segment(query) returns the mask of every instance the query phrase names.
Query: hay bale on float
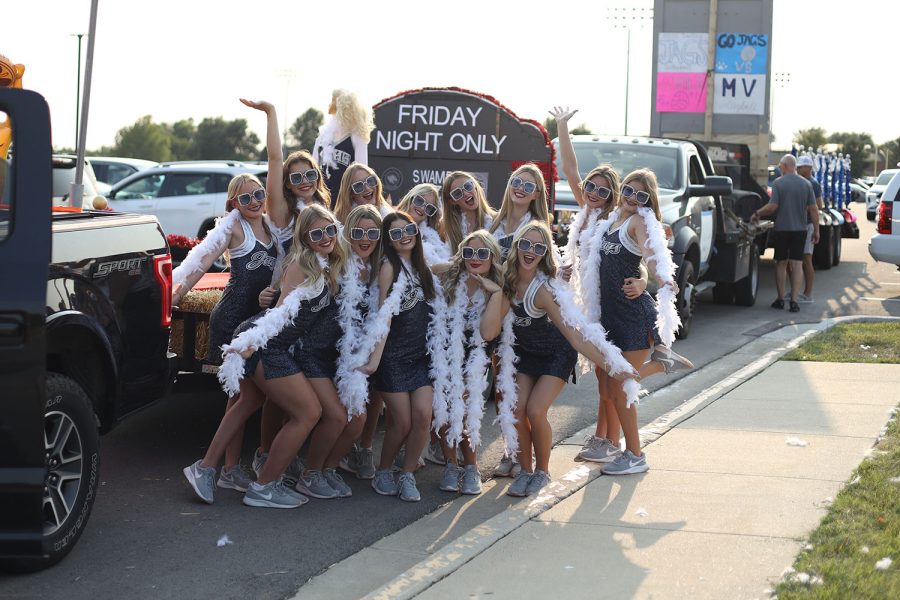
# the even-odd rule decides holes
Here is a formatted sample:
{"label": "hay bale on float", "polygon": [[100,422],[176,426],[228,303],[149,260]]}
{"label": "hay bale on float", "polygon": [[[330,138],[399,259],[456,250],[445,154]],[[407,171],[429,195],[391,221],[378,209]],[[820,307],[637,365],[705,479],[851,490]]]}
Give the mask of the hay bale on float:
{"label": "hay bale on float", "polygon": [[[188,292],[182,300],[179,308],[182,313],[194,313],[207,316],[203,321],[198,318],[196,327],[195,358],[199,360],[205,360],[207,356],[209,343],[209,329],[208,316],[223,294],[223,290],[217,289],[195,290]],[[170,351],[182,358],[184,342],[184,321],[180,319],[173,319],[170,340]]]}

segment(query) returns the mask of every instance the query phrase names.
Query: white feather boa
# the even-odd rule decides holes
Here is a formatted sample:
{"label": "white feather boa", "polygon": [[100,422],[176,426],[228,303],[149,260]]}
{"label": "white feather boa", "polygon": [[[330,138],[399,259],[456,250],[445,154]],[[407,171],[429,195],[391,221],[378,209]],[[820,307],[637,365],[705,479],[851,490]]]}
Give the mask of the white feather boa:
{"label": "white feather boa", "polygon": [[[590,250],[590,244],[598,224],[602,209],[584,209],[577,214],[569,228],[567,244],[563,251],[563,261],[573,266],[568,284],[575,293],[575,301],[584,309],[589,305],[589,300],[584,282],[589,277],[585,270],[589,260],[581,260],[582,256],[587,257]],[[579,354],[578,363],[582,374],[591,370],[593,364],[585,357]],[[583,240],[583,247],[579,242]]]}
{"label": "white feather boa", "polygon": [[217,253],[221,255],[227,248],[227,242],[234,225],[241,219],[241,213],[236,209],[217,219],[214,227],[199,244],[193,247],[185,258],[177,268],[173,270],[172,277],[173,289],[177,289],[194,273],[203,271],[202,261],[212,254]]}
{"label": "white feather boa", "polygon": [[338,306],[338,319],[342,332],[338,345],[339,352],[334,382],[341,402],[348,412],[348,419],[365,412],[369,396],[367,378],[365,374],[356,369],[358,365],[351,362],[356,350],[364,337],[365,324],[360,306],[366,294],[367,284],[359,279],[364,266],[361,259],[354,255],[348,263],[341,281],[341,289],[337,298]]}
{"label": "white feather boa", "polygon": [[647,237],[645,247],[651,251],[652,255],[646,259],[649,268],[652,261],[656,278],[660,285],[657,294],[657,301],[658,307],[656,325],[661,341],[667,348],[671,346],[675,339],[675,333],[681,324],[676,305],[676,295],[671,287],[666,283],[675,281],[675,273],[676,269],[664,235],[664,230],[651,209],[642,206],[638,211],[644,221]]}
{"label": "white feather boa", "polygon": [[499,413],[493,424],[499,424],[505,445],[505,454],[510,457],[516,458],[519,448],[515,414],[518,398],[518,390],[515,375],[517,358],[514,351],[515,338],[513,329],[514,317],[513,311],[510,309],[503,321],[501,330],[500,341],[497,351],[498,361],[498,370],[496,382],[496,391],[503,397],[499,403]]}
{"label": "white feather boa", "polygon": [[452,254],[449,247],[440,237],[438,232],[428,225],[427,220],[423,220],[419,227],[422,239],[422,244],[425,260],[429,267],[435,264],[450,262]]}
{"label": "white feather boa", "polygon": [[433,427],[436,431],[449,422],[450,416],[449,411],[452,394],[451,390],[456,386],[446,355],[449,336],[449,313],[443,289],[438,278],[432,275],[435,291],[435,296],[429,303],[432,308],[432,316],[427,328],[426,343],[426,349],[430,359],[429,374],[433,382]]}
{"label": "white feather boa", "polygon": [[335,136],[339,129],[338,119],[332,116],[329,119],[319,131],[313,147],[318,156],[315,157],[318,161],[322,169],[326,171],[326,176],[330,174],[330,169],[338,167],[333,159],[335,143]]}
{"label": "white feather boa", "polygon": [[592,235],[587,241],[586,248],[583,244],[580,252],[582,259],[580,263],[581,287],[581,296],[587,317],[592,322],[600,322],[601,311],[600,282],[599,275],[602,259],[602,245],[603,239],[618,215],[618,210],[613,210],[605,220],[597,222]]}
{"label": "white feather boa", "polygon": [[264,348],[270,340],[278,335],[297,315],[302,301],[313,299],[321,293],[325,285],[324,277],[319,276],[316,280],[298,286],[288,294],[283,303],[274,309],[267,310],[265,314],[255,321],[253,327],[238,334],[230,343],[222,346],[224,356],[223,363],[218,372],[218,378],[225,392],[230,396],[238,395],[240,388],[240,380],[244,377],[245,359],[241,356],[242,352]]}

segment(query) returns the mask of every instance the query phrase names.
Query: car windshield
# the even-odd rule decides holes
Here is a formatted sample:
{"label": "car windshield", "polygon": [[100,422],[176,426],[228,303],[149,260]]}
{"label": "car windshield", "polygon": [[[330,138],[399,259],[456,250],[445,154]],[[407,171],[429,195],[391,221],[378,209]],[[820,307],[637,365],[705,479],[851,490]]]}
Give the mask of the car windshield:
{"label": "car windshield", "polygon": [[[649,147],[645,145],[595,142],[581,143],[575,142],[574,147],[580,172],[582,178],[593,168],[602,164],[611,164],[622,177],[637,169],[644,168],[651,169],[656,175],[659,187],[671,190],[681,189],[681,171],[679,164],[677,147]],[[560,179],[565,180],[557,145],[557,167]]]}
{"label": "car windshield", "polygon": [[882,186],[886,186],[891,181],[894,176],[899,171],[894,170],[887,171],[882,171],[874,185]]}

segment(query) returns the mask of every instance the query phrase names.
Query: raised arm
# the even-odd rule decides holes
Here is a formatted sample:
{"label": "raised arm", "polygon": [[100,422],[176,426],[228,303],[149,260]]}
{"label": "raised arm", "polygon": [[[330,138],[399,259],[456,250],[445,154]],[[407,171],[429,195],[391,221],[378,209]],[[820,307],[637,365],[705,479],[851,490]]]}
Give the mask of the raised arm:
{"label": "raised arm", "polygon": [[550,319],[576,351],[583,355],[597,365],[604,365],[608,362],[603,355],[594,345],[587,341],[581,333],[566,323],[562,317],[560,308],[553,297],[551,291],[543,285],[535,296],[534,303],[535,307],[545,311]]}
{"label": "raised arm", "polygon": [[265,206],[266,212],[274,225],[280,228],[286,227],[290,221],[291,213],[285,200],[282,184],[283,160],[283,152],[276,111],[274,105],[266,101],[253,101],[242,98],[239,100],[247,106],[264,112],[267,117],[267,124],[266,143],[268,162],[268,170],[266,182],[266,190],[267,196]]}
{"label": "raised arm", "polygon": [[568,120],[578,111],[557,107],[550,111],[557,123],[557,128],[561,161],[564,174],[577,203],[581,208],[585,205],[582,194],[581,178],[573,145],[568,130]]}

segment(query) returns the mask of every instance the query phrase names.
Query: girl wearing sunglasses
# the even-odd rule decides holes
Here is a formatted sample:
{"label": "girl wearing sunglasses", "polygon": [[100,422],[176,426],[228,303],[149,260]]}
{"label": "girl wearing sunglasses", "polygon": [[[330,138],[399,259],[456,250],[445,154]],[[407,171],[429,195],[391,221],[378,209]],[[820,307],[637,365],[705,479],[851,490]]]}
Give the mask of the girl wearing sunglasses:
{"label": "girl wearing sunglasses", "polygon": [[495,213],[489,206],[483,189],[476,179],[470,174],[465,172],[455,171],[445,177],[441,190],[441,199],[444,210],[442,225],[442,237],[447,240],[451,253],[456,252],[462,239],[469,233],[478,229],[491,229]]}
{"label": "girl wearing sunglasses", "polygon": [[[221,298],[211,312],[207,362],[214,365],[222,365],[221,346],[230,341],[238,325],[258,312],[258,296],[271,282],[280,249],[263,215],[266,193],[259,179],[251,174],[241,174],[234,177],[228,184],[227,215],[220,220],[199,245],[194,247],[178,268],[173,273],[173,306],[178,306],[187,293],[224,253],[228,256],[230,263],[229,279]],[[252,479],[248,471],[239,463],[243,433],[242,431],[230,442],[225,455],[225,465],[218,483],[219,487],[244,491]],[[237,401],[235,396],[228,398],[226,412]]]}
{"label": "girl wearing sunglasses", "polygon": [[[361,345],[362,372],[373,375],[373,386],[382,396],[391,416],[392,424],[386,431],[379,466],[371,486],[381,495],[399,495],[403,501],[420,501],[414,475],[421,453],[428,441],[432,414],[433,387],[432,370],[446,367],[432,364],[428,355],[438,357],[441,337],[433,328],[437,320],[432,317],[443,313],[442,301],[432,274],[425,262],[420,235],[414,219],[408,214],[396,210],[383,219],[382,229],[384,260],[379,272],[379,311],[370,324],[370,338]],[[390,467],[404,442],[406,447],[404,463],[397,482]]]}
{"label": "girl wearing sunglasses", "polygon": [[[482,492],[480,473],[476,461],[476,451],[481,441],[480,431],[484,410],[484,395],[488,382],[487,372],[501,327],[502,286],[501,249],[491,234],[485,230],[478,230],[465,237],[443,276],[443,287],[447,298],[448,345],[445,359],[449,362],[450,372],[456,374],[447,395],[447,424],[440,428],[440,440],[445,466],[439,485],[441,490],[476,495]],[[464,467],[458,465],[458,447],[462,452]]]}
{"label": "girl wearing sunglasses", "polygon": [[[513,249],[506,258],[503,290],[505,301],[502,311],[504,321],[501,341],[511,333],[514,337],[515,362],[502,348],[498,351],[500,366],[497,387],[505,392],[499,418],[509,453],[518,448],[518,462],[523,467],[506,493],[513,496],[524,496],[535,494],[550,482],[549,467],[552,432],[547,416],[548,410],[564,386],[580,352],[596,364],[609,364],[617,376],[630,377],[635,373],[616,348],[607,342],[601,328],[587,324],[572,298],[567,286],[555,280],[558,269],[549,228],[544,222],[532,221],[519,230],[513,241]],[[532,472],[532,450],[537,468]],[[509,431],[515,421],[515,434]]]}
{"label": "girl wearing sunglasses", "polygon": [[328,111],[328,121],[320,128],[313,147],[315,157],[323,168],[326,183],[333,199],[338,196],[343,176],[348,166],[355,162],[362,164],[367,164],[367,148],[374,125],[372,114],[358,99],[355,93],[341,89],[337,89],[332,92],[332,96]]}
{"label": "girl wearing sunglasses", "polygon": [[513,237],[519,229],[532,220],[537,220],[550,224],[551,220],[547,205],[547,191],[543,177],[539,169],[534,164],[528,163],[521,166],[513,172],[509,179],[500,209],[495,218],[490,230],[498,241],[503,251],[503,259],[507,255],[511,247]]}
{"label": "girl wearing sunglasses", "polygon": [[341,223],[345,223],[350,212],[356,207],[362,205],[374,205],[383,217],[392,210],[383,195],[383,188],[380,179],[370,167],[359,163],[354,163],[345,171],[341,182],[334,209],[335,214]]}
{"label": "girl wearing sunglasses", "polygon": [[[185,475],[199,497],[210,504],[213,500],[212,477],[226,445],[265,401],[276,404],[284,413],[285,421],[274,437],[267,459],[261,467],[257,481],[249,485],[243,501],[248,507],[295,508],[307,502],[307,498],[293,489],[282,476],[293,461],[310,431],[319,423],[311,444],[310,463],[322,461],[347,423],[347,413],[340,404],[329,375],[334,372],[336,337],[332,330],[336,328],[332,297],[338,287],[338,274],[343,273],[348,251],[342,239],[328,236],[337,229],[333,217],[324,207],[310,206],[301,213],[291,252],[285,260],[280,295],[276,308],[247,321],[238,328],[236,336],[225,348],[226,355],[218,376],[228,394],[240,389],[240,397],[224,417],[203,459],[184,469]],[[320,496],[333,497],[338,494],[326,483],[313,488]],[[302,479],[308,492],[311,480],[321,478],[307,470]]]}
{"label": "girl wearing sunglasses", "polygon": [[452,255],[447,244],[440,233],[441,213],[439,188],[433,184],[423,183],[415,186],[405,195],[398,205],[398,210],[408,213],[415,221],[421,233],[424,253],[426,262],[429,266],[448,262]]}
{"label": "girl wearing sunglasses", "polygon": [[[693,367],[690,361],[669,350],[680,322],[674,303],[677,287],[674,278],[674,267],[660,220],[657,182],[654,173],[646,168],[631,173],[624,178],[618,206],[609,217],[597,225],[588,259],[590,277],[585,277],[584,286],[589,295],[588,316],[598,316],[611,341],[621,349],[625,358],[642,377]],[[638,473],[649,470],[646,459],[641,451],[637,420],[637,408],[624,391],[621,382],[609,380],[607,389],[615,407],[626,440],[626,450],[604,465],[603,472],[612,475]],[[659,284],[656,301],[645,291],[636,298],[625,296],[621,285],[623,279],[640,277],[640,264],[643,259],[652,270]]]}

